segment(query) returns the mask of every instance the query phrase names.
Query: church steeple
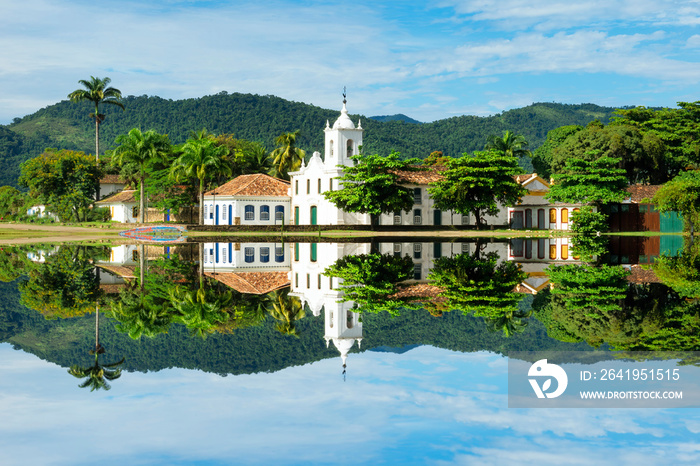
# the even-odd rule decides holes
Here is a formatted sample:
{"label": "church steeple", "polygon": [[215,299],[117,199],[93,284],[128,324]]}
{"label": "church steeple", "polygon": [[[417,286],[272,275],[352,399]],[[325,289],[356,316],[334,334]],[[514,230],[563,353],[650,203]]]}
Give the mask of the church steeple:
{"label": "church steeple", "polygon": [[332,128],[327,124],[325,130],[325,155],[324,159],[326,163],[331,162],[331,166],[340,165],[351,165],[352,163],[349,157],[359,153],[359,148],[362,144],[362,136],[363,130],[358,122],[358,127],[356,127],[348,115],[347,104],[347,95],[345,87],[343,90],[343,104],[339,118],[333,123]]}

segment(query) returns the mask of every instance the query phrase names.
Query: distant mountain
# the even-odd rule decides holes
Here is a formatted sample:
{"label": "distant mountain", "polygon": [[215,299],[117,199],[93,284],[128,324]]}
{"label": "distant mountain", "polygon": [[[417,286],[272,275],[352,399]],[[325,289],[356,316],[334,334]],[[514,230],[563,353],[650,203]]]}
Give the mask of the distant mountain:
{"label": "distant mountain", "polygon": [[[274,148],[273,139],[284,132],[300,130],[298,145],[310,155],[315,151],[322,151],[324,142],[323,128],[328,120],[331,124],[339,115],[339,109],[331,110],[270,96],[220,92],[215,95],[177,101],[147,96],[129,96],[124,99],[125,111],[112,106],[103,107],[107,118],[101,126],[101,147],[114,149],[114,138],[136,127],[146,130],[151,129],[168,134],[173,143],[183,143],[192,132],[204,128],[216,134],[229,133],[239,138],[262,142],[270,150]],[[607,122],[614,109],[591,104],[569,105],[550,103],[538,103],[487,117],[464,116],[420,124],[402,115],[385,118],[404,117],[389,121],[379,121],[359,115],[351,115],[353,122],[361,118],[364,130],[364,150],[368,153],[388,154],[396,150],[406,157],[426,158],[432,151],[441,150],[445,155],[454,156],[482,149],[489,135],[502,134],[506,129],[524,135],[533,149],[542,144],[548,131],[562,125],[577,124],[584,125],[595,119]],[[20,162],[39,155],[46,147],[80,150],[90,153],[94,148],[94,122],[88,116],[91,110],[89,104],[63,101],[18,119],[8,126],[0,126],[0,185],[16,185]]]}
{"label": "distant mountain", "polygon": [[373,116],[369,117],[370,119],[381,122],[397,121],[401,121],[407,123],[417,124],[421,124],[422,122],[411,118],[403,114],[394,114],[396,115],[378,116]]}

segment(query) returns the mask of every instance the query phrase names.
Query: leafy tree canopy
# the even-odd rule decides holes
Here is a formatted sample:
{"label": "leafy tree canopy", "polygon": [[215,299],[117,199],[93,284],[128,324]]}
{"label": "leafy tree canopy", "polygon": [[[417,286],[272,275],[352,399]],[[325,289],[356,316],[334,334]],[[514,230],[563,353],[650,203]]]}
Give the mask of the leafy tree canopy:
{"label": "leafy tree canopy", "polygon": [[499,211],[499,203],[503,205],[514,205],[519,203],[526,190],[513,177],[523,172],[515,157],[492,151],[483,151],[450,160],[447,165],[447,169],[442,173],[443,179],[431,184],[429,191],[431,196],[435,202],[435,208],[443,210],[452,210],[462,214],[474,213],[476,219],[477,227],[482,224],[483,215],[496,215]]}
{"label": "leafy tree canopy", "polygon": [[447,298],[449,306],[461,310],[464,314],[473,313],[477,316],[495,320],[507,315],[518,318],[518,304],[524,295],[514,292],[515,287],[525,279],[526,275],[521,269],[519,265],[511,261],[500,261],[497,253],[491,253],[483,257],[467,254],[462,254],[452,257],[442,257],[435,260],[435,264],[429,275],[429,279],[434,285],[443,289],[440,295]]}
{"label": "leafy tree canopy", "polygon": [[95,160],[84,153],[66,150],[47,149],[42,155],[24,162],[21,167],[20,185],[30,189],[30,195],[41,203],[47,205],[50,211],[56,214],[64,221],[73,218],[78,221],[82,221],[86,219],[88,208],[94,203],[94,196],[103,172],[98,168]]}
{"label": "leafy tree canopy", "polygon": [[649,109],[644,107],[637,107],[630,109],[616,110],[612,125],[629,125],[639,129],[647,140],[647,146],[663,154],[665,165],[664,175],[668,173],[668,178],[672,178],[682,170],[693,166],[697,168],[700,164],[700,102],[678,102],[678,108]]}
{"label": "leafy tree canopy", "polygon": [[546,197],[551,201],[558,202],[592,204],[598,205],[622,201],[626,195],[624,189],[627,185],[623,170],[617,167],[620,159],[604,156],[596,157],[593,152],[585,157],[573,157],[567,160],[560,172],[553,175],[554,181]]}
{"label": "leafy tree canopy", "polygon": [[661,187],[655,195],[653,200],[660,212],[676,211],[680,213],[684,220],[687,229],[692,232],[700,230],[700,169],[683,172]]}
{"label": "leafy tree canopy", "polygon": [[397,315],[399,308],[406,305],[406,301],[389,298],[398,291],[398,283],[411,278],[413,271],[414,264],[409,256],[399,257],[388,254],[371,253],[353,256],[347,256],[338,260],[331,266],[324,270],[324,275],[339,278],[343,280],[340,287],[344,292],[343,301],[353,301],[359,306],[361,311],[377,312],[386,311]]}
{"label": "leafy tree canopy", "polygon": [[340,184],[340,189],[323,193],[325,198],[344,211],[370,214],[373,219],[372,223],[376,225],[376,219],[380,214],[401,211],[409,211],[414,204],[413,191],[398,184],[400,171],[417,171],[423,169],[417,165],[421,161],[417,159],[401,160],[399,153],[393,153],[386,157],[382,157],[378,154],[372,155],[359,154],[350,157],[356,165],[344,167],[343,175],[339,178]]}

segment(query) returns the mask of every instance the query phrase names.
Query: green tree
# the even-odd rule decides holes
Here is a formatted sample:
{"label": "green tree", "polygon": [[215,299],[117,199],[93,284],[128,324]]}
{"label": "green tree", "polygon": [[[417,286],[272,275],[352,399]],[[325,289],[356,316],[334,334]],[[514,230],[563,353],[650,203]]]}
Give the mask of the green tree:
{"label": "green tree", "polygon": [[167,135],[162,135],[152,130],[144,132],[137,128],[133,128],[128,134],[117,137],[116,142],[119,146],[114,151],[112,155],[112,163],[119,165],[131,163],[138,166],[139,186],[139,199],[140,203],[139,210],[139,222],[144,224],[145,214],[145,197],[146,169],[148,164],[158,160],[165,160],[172,149]]}
{"label": "green tree", "polygon": [[525,193],[525,188],[515,180],[513,176],[523,173],[515,157],[492,151],[484,151],[450,160],[441,180],[430,184],[429,192],[435,203],[435,208],[443,210],[451,210],[463,214],[474,213],[477,229],[484,224],[483,215],[497,215],[499,211],[499,205],[517,205]]}
{"label": "green tree", "polygon": [[693,167],[700,168],[700,102],[678,102],[678,108],[649,109],[644,107],[638,107],[630,109],[616,110],[616,117],[611,125],[626,125],[638,128],[644,137],[646,150],[662,161],[663,165],[659,164],[657,172],[658,178],[650,182],[654,184],[662,183],[674,177],[682,171]]}
{"label": "green tree", "polygon": [[26,196],[21,192],[15,188],[10,186],[2,186],[0,189],[0,217],[6,219],[10,217],[14,217],[21,213],[27,201]]}
{"label": "green tree", "polygon": [[94,354],[95,358],[95,362],[93,366],[83,367],[76,365],[71,366],[68,373],[77,378],[86,379],[79,387],[84,388],[89,387],[91,392],[99,389],[108,390],[112,388],[109,382],[118,379],[121,375],[121,368],[116,367],[124,363],[124,359],[117,362],[105,365],[99,363],[99,356],[104,350],[100,351],[91,351],[90,354]]}
{"label": "green tree", "polygon": [[46,205],[50,211],[58,215],[61,220],[67,220],[73,218],[78,221],[86,220],[89,208],[94,202],[94,194],[102,174],[95,161],[84,153],[66,150],[46,149],[43,154],[38,157],[28,160],[21,165],[20,186],[29,188],[31,197]]}
{"label": "green tree", "polygon": [[177,180],[195,178],[199,181],[198,188],[199,210],[199,224],[204,225],[204,202],[203,197],[205,189],[205,182],[210,176],[229,175],[232,173],[231,163],[227,163],[228,159],[229,150],[224,146],[217,145],[213,138],[205,138],[203,139],[190,139],[181,147],[181,154],[174,162],[171,169],[171,177]]}
{"label": "green tree", "polygon": [[521,135],[515,135],[512,131],[508,130],[503,132],[503,136],[491,135],[488,138],[484,150],[490,150],[501,154],[507,156],[518,158],[532,156],[531,151],[527,149],[528,143],[525,137]]}
{"label": "green tree", "polygon": [[343,280],[339,287],[343,292],[342,302],[353,301],[360,308],[360,312],[365,311],[377,313],[382,311],[386,311],[394,315],[398,314],[401,307],[407,306],[407,301],[391,297],[400,290],[399,283],[412,277],[414,264],[410,256],[398,257],[388,254],[370,253],[343,257],[324,270],[323,275],[339,278]]}
{"label": "green tree", "polygon": [[421,161],[417,159],[400,160],[398,153],[394,152],[387,157],[382,157],[377,154],[373,155],[360,154],[349,157],[356,163],[352,166],[344,167],[343,174],[339,179],[341,185],[340,189],[323,193],[324,197],[339,208],[347,212],[370,214],[372,225],[377,225],[380,214],[401,211],[409,211],[414,204],[413,190],[399,185],[401,171],[418,171],[423,169],[417,165]]}
{"label": "green tree", "polygon": [[91,312],[95,309],[95,305],[101,293],[93,262],[105,252],[104,248],[90,248],[82,246],[63,246],[54,254],[47,254],[46,261],[29,270],[27,274],[27,280],[22,282],[18,285],[22,304],[39,312],[49,319],[75,317]]}
{"label": "green tree", "polygon": [[700,169],[683,172],[664,185],[658,190],[653,199],[659,211],[664,212],[676,211],[680,213],[685,223],[687,230],[694,234],[696,230],[700,230]]}
{"label": "green tree", "polygon": [[522,319],[518,309],[518,304],[524,295],[514,292],[515,287],[525,279],[526,275],[517,263],[510,261],[499,262],[499,256],[495,253],[490,253],[481,258],[478,245],[476,255],[462,254],[452,257],[442,257],[435,260],[435,264],[429,275],[429,279],[432,284],[443,289],[440,294],[447,299],[447,303],[450,307],[459,309],[466,315],[470,313],[495,321],[503,320],[508,321]]}
{"label": "green tree", "polygon": [[269,301],[268,311],[273,318],[279,321],[275,326],[276,330],[285,335],[298,337],[299,335],[295,325],[295,322],[305,317],[305,312],[303,307],[299,298],[294,296],[289,296],[289,288],[282,290],[277,290],[269,293],[267,297]]}
{"label": "green tree", "polygon": [[627,185],[623,170],[618,168],[619,159],[604,156],[596,157],[592,153],[593,159],[581,158],[571,158],[567,160],[561,171],[553,175],[554,181],[546,197],[550,201],[567,203],[595,205],[599,206],[610,203],[623,201],[625,194],[624,190]]}
{"label": "green tree", "polygon": [[67,97],[74,102],[88,101],[94,103],[94,112],[88,115],[95,120],[95,155],[97,163],[99,163],[99,126],[105,119],[105,115],[99,113],[99,105],[101,104],[117,106],[124,109],[121,92],[117,88],[108,87],[111,81],[108,77],[102,79],[91,76],[90,80],[79,80],[79,83],[85,88],[73,91]]}
{"label": "green tree", "polygon": [[700,242],[696,241],[695,241],[692,236],[684,238],[684,247],[680,254],[676,256],[671,256],[663,254],[657,258],[652,267],[658,278],[682,297],[691,300],[700,301]]}
{"label": "green tree", "polygon": [[584,128],[579,125],[569,125],[556,128],[549,131],[545,142],[533,152],[532,163],[535,170],[542,178],[549,179],[552,174],[552,169],[553,151],[558,147],[571,135],[577,133]]}
{"label": "green tree", "polygon": [[289,180],[289,171],[294,171],[299,169],[305,156],[305,151],[296,146],[300,131],[284,133],[278,136],[274,142],[278,147],[272,151],[271,156],[273,158],[271,175],[279,178]]}
{"label": "green tree", "polygon": [[605,126],[598,121],[594,121],[581,130],[574,132],[552,150],[551,155],[551,173],[561,173],[566,170],[565,165],[570,159],[578,159],[591,162],[600,158],[608,158],[617,159],[617,167],[623,170],[629,184],[640,183],[660,183],[666,181],[666,168],[664,156],[653,143],[650,139],[645,140],[643,135],[638,128],[623,124]]}
{"label": "green tree", "polygon": [[604,213],[596,211],[590,206],[583,206],[578,210],[574,210],[572,214],[571,232],[574,234],[571,239],[572,248],[575,256],[579,256],[583,262],[592,262],[595,257],[601,258],[607,250],[608,238],[600,234],[608,229],[607,217]]}

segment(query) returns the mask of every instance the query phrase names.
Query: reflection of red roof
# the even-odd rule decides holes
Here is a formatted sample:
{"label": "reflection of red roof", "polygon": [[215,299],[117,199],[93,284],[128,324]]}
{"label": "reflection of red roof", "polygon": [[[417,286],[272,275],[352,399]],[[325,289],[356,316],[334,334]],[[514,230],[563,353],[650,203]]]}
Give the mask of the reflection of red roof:
{"label": "reflection of red roof", "polygon": [[99,269],[100,268],[114,275],[121,277],[125,279],[131,279],[135,278],[135,266],[111,265],[99,265]]}
{"label": "reflection of red roof", "polygon": [[419,284],[399,285],[398,287],[398,291],[387,298],[396,299],[418,300],[428,298],[433,302],[442,302],[447,300],[439,295],[444,290],[441,288],[433,285],[418,283]]}
{"label": "reflection of red roof", "polygon": [[643,185],[637,184],[635,185],[631,185],[626,188],[626,191],[629,195],[630,200],[634,203],[639,203],[646,199],[651,200],[662,185]]}
{"label": "reflection of red roof", "polygon": [[290,281],[288,277],[288,272],[243,272],[233,273],[235,272],[219,273],[205,272],[206,276],[213,278],[241,293],[254,294],[265,294],[278,289],[286,287],[290,285]]}
{"label": "reflection of red roof", "polygon": [[652,269],[646,269],[639,265],[631,265],[631,274],[627,276],[627,281],[638,284],[653,283],[661,283],[661,281]]}
{"label": "reflection of red roof", "polygon": [[205,193],[205,196],[221,195],[234,196],[256,196],[279,197],[289,197],[289,193],[290,183],[286,181],[275,178],[265,174],[253,174],[251,175],[241,175],[213,190]]}

